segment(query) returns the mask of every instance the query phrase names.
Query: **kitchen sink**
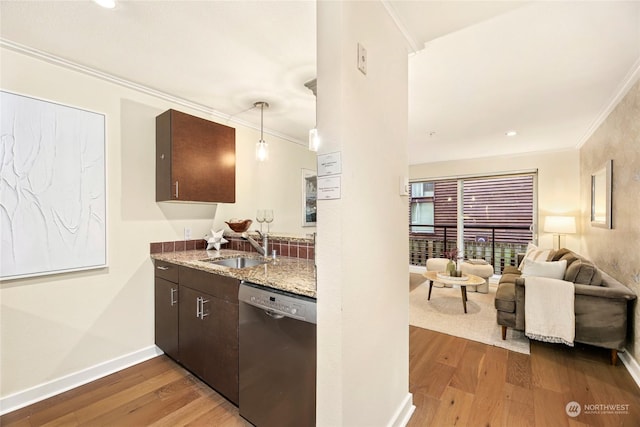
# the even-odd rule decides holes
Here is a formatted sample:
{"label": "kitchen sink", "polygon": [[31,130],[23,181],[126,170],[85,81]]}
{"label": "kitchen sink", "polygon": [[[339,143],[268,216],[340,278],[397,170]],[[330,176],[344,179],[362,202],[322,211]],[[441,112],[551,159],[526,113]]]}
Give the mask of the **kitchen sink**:
{"label": "kitchen sink", "polygon": [[238,257],[228,258],[216,260],[205,260],[213,264],[233,268],[238,269],[247,268],[259,265],[266,263],[267,262],[260,259],[245,257]]}

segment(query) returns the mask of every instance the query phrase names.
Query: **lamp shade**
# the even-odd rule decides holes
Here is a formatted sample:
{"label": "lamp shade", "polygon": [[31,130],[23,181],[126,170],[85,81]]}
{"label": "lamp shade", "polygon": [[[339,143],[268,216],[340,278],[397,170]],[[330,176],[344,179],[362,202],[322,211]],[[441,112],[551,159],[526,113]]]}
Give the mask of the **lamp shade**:
{"label": "lamp shade", "polygon": [[544,231],[548,233],[563,234],[572,234],[576,233],[576,222],[575,217],[571,216],[546,216],[544,226]]}

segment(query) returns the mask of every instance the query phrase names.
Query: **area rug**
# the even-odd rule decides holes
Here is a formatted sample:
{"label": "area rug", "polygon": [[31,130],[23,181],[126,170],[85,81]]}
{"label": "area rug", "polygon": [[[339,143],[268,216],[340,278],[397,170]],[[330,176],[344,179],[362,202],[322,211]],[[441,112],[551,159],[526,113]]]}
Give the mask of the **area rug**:
{"label": "area rug", "polygon": [[428,283],[421,275],[412,273],[410,288],[410,324],[419,327],[483,343],[500,347],[520,353],[530,354],[530,348],[529,339],[521,332],[509,328],[507,332],[507,340],[501,340],[501,328],[496,321],[496,311],[494,307],[495,291],[495,286],[489,286],[489,293],[485,294],[474,292],[467,292],[467,314],[464,313],[460,288],[433,287],[430,302],[427,298],[429,287]]}

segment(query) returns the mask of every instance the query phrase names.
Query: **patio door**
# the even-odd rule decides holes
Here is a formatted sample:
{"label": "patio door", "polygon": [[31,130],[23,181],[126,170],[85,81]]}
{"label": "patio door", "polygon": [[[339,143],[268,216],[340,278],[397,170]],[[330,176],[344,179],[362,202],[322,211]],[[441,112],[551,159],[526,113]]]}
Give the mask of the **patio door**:
{"label": "patio door", "polygon": [[[504,265],[515,265],[516,254],[525,250],[528,242],[537,240],[537,219],[536,172],[528,172],[495,176],[469,177],[413,182],[412,189],[410,222],[411,264],[423,265],[421,261],[431,257],[441,257],[445,251],[458,248],[460,256],[466,259],[484,259],[492,264],[496,274],[500,274]],[[423,193],[414,195],[414,190]]]}

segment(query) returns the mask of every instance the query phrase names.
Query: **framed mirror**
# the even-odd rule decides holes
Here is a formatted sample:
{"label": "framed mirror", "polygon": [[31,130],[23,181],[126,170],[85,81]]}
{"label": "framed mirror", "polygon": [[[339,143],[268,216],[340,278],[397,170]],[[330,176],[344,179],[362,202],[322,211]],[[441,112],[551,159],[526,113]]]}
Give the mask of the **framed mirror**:
{"label": "framed mirror", "polygon": [[591,175],[591,222],[592,226],[600,227],[612,229],[612,160],[608,160],[603,167]]}
{"label": "framed mirror", "polygon": [[310,170],[302,169],[302,215],[303,221],[302,223],[303,227],[312,226],[316,226],[316,213],[317,191],[317,172]]}

